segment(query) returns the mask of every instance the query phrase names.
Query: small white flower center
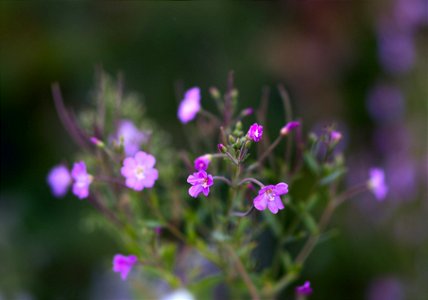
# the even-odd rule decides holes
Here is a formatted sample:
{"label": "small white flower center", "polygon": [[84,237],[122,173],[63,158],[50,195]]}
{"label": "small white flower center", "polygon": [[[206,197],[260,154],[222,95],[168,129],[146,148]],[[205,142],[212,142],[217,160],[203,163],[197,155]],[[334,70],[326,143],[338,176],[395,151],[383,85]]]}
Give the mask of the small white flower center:
{"label": "small white flower center", "polygon": [[203,181],[202,186],[203,188],[207,188],[208,186],[208,180],[206,177]]}
{"label": "small white flower center", "polygon": [[274,201],[275,197],[275,195],[271,189],[270,189],[266,191],[266,195],[267,195],[269,201]]}
{"label": "small white flower center", "polygon": [[139,180],[141,180],[145,178],[145,176],[144,171],[145,171],[143,166],[139,165],[135,168],[135,177]]}
{"label": "small white flower center", "polygon": [[256,129],[254,135],[256,136],[254,137],[259,137],[259,133],[258,129]]}

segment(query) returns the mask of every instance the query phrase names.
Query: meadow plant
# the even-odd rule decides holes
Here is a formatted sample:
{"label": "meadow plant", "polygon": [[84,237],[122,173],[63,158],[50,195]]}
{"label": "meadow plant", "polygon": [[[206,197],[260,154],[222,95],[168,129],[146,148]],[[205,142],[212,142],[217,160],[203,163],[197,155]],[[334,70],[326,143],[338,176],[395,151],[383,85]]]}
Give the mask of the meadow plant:
{"label": "meadow plant", "polygon": [[[82,220],[89,226],[110,232],[119,242],[121,253],[112,253],[113,271],[134,288],[136,295],[143,295],[147,298],[161,298],[183,292],[188,299],[274,299],[286,294],[294,294],[297,299],[303,299],[322,287],[311,287],[310,278],[300,278],[308,257],[317,245],[333,236],[334,231],[328,229],[329,221],[339,205],[361,192],[370,191],[381,201],[387,192],[382,169],[367,170],[368,179],[360,184],[346,189],[342,181],[347,170],[344,155],[335,148],[341,141],[343,135],[332,126],[326,126],[322,134],[304,133],[305,123],[293,117],[287,92],[282,85],[277,86],[284,106],[284,126],[273,129],[267,114],[269,98],[268,90],[263,91],[259,108],[239,109],[239,95],[233,81],[233,73],[229,74],[226,91],[222,93],[216,88],[209,89],[210,98],[203,98],[200,88],[192,87],[185,93],[176,113],[188,137],[188,149],[177,149],[172,142],[171,137],[145,115],[145,110],[135,93],[128,94],[123,91],[123,81],[121,75],[115,80],[99,71],[92,107],[76,116],[65,106],[58,83],[52,86],[54,102],[61,121],[79,148],[71,172],[64,164],[54,167],[47,177],[54,196],[63,197],[71,184],[73,194],[94,207],[94,213]],[[217,112],[204,110],[204,105],[210,101],[216,104]]]}

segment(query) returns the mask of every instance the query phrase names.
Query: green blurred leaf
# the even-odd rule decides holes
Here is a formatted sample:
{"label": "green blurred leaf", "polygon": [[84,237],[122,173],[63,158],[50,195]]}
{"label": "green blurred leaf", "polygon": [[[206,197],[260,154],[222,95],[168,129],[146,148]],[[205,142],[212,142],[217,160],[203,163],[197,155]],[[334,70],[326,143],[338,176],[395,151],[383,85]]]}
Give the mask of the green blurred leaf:
{"label": "green blurred leaf", "polygon": [[345,174],[346,170],[344,169],[339,169],[328,175],[324,177],[320,180],[320,185],[327,185],[333,182],[338,179],[344,174]]}
{"label": "green blurred leaf", "polygon": [[314,156],[310,153],[309,152],[305,152],[304,155],[304,160],[306,165],[310,170],[313,174],[317,175],[320,171],[320,167]]}

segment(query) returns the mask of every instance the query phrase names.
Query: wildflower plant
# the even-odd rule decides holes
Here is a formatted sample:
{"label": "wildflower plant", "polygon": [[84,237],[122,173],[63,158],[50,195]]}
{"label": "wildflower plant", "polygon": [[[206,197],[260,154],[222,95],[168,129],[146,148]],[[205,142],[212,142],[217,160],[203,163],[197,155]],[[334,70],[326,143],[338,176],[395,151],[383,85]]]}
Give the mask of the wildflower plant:
{"label": "wildflower plant", "polygon": [[[87,223],[112,233],[119,241],[122,253],[112,253],[114,272],[118,272],[123,280],[136,283],[136,293],[142,293],[147,297],[162,297],[175,290],[186,290],[197,299],[216,294],[228,299],[266,299],[277,298],[288,289],[299,297],[307,297],[312,291],[308,281],[301,287],[297,286],[309,278],[299,278],[307,259],[318,243],[331,237],[333,233],[327,226],[332,215],[340,204],[359,193],[370,190],[383,198],[387,191],[382,170],[371,171],[370,179],[346,190],[342,182],[346,169],[344,155],[335,150],[343,135],[332,127],[326,127],[322,135],[304,134],[305,122],[293,119],[288,94],[280,84],[278,88],[284,107],[284,125],[280,128],[272,128],[267,116],[268,90],[263,91],[260,107],[239,110],[238,92],[233,83],[233,73],[229,74],[227,88],[223,95],[216,87],[209,90],[210,98],[203,98],[204,93],[196,86],[184,93],[176,115],[186,131],[192,132],[189,149],[176,149],[168,135],[145,115],[144,108],[136,95],[124,93],[121,75],[114,81],[103,72],[99,72],[92,107],[76,117],[65,105],[58,84],[53,85],[53,98],[62,123],[79,148],[70,175],[66,166],[55,167],[49,174],[48,181],[55,196],[63,196],[70,185],[75,196],[94,206],[96,214],[87,218]],[[217,113],[206,111],[203,107],[209,101],[216,103]]]}

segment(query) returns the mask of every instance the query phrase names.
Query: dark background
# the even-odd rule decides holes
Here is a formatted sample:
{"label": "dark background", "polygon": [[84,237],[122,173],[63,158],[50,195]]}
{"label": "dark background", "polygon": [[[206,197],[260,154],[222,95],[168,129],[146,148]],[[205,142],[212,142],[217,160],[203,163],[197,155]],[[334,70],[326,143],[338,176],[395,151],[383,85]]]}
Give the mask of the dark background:
{"label": "dark background", "polygon": [[[125,88],[143,94],[148,114],[172,134],[175,144],[183,145],[181,128],[176,117],[177,103],[174,84],[179,81],[186,87],[197,85],[202,88],[203,106],[210,86],[225,88],[227,71],[234,70],[242,107],[257,105],[264,85],[272,87],[270,114],[271,128],[278,128],[282,123],[281,106],[275,87],[278,82],[284,83],[290,91],[296,116],[304,118],[306,130],[319,127],[327,122],[336,121],[344,134],[345,149],[350,161],[349,183],[366,179],[368,168],[373,165],[385,166],[390,187],[390,197],[380,204],[370,194],[353,200],[342,208],[333,222],[341,231],[334,240],[319,246],[307,264],[304,277],[310,279],[315,291],[311,299],[421,299],[428,294],[426,283],[428,279],[427,204],[427,86],[428,82],[426,22],[413,34],[416,57],[410,69],[399,74],[386,71],[379,61],[376,23],[397,1],[320,1],[246,2],[177,2],[98,1],[57,3],[52,1],[30,2],[2,1],[0,10],[1,28],[1,120],[0,269],[0,296],[19,299],[59,299],[102,298],[102,291],[123,288],[116,277],[110,278],[111,256],[119,247],[110,237],[99,231],[89,231],[82,220],[91,207],[71,196],[59,200],[52,197],[46,183],[46,175],[54,164],[68,159],[76,148],[66,135],[54,110],[50,89],[51,82],[59,81],[67,102],[77,110],[88,104],[96,65],[114,75],[121,70],[125,76]],[[404,96],[404,102],[394,120],[380,121],[367,110],[367,94],[380,81],[399,87]],[[409,162],[405,167],[394,163]]]}

